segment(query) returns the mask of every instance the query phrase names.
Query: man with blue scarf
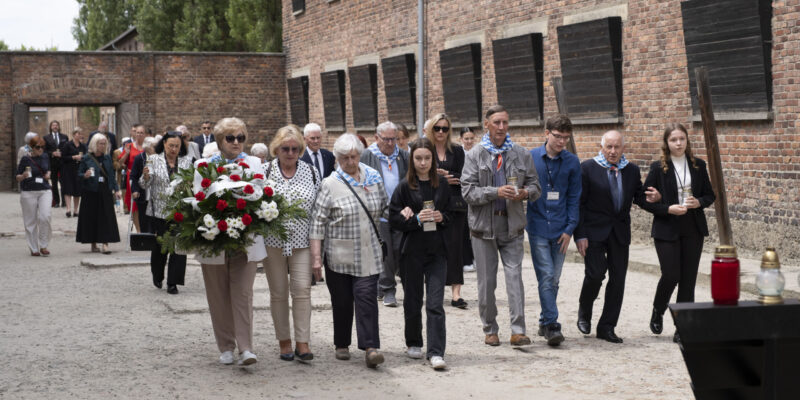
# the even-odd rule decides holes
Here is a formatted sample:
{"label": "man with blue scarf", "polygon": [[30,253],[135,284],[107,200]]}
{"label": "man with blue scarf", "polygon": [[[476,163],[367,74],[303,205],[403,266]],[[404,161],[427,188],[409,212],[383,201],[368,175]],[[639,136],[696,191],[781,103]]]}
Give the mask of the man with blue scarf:
{"label": "man with blue scarf", "polygon": [[498,254],[503,263],[511,324],[511,346],[529,345],[531,341],[526,335],[524,312],[524,292],[521,275],[524,232],[526,222],[524,206],[526,201],[534,201],[540,196],[541,190],[531,154],[523,147],[512,142],[508,130],[509,114],[501,105],[495,105],[486,110],[484,125],[487,131],[480,144],[473,147],[466,155],[461,179],[463,196],[468,205],[468,218],[478,282],[478,306],[485,336],[485,345],[500,346],[498,331],[495,291],[497,284]]}
{"label": "man with blue scarf", "polygon": [[[398,129],[394,123],[387,121],[380,124],[376,130],[376,142],[363,150],[360,161],[378,171],[383,179],[384,187],[387,195],[387,199],[391,199],[395,188],[406,175],[408,167],[408,152],[397,147]],[[383,300],[383,305],[389,307],[397,307],[396,294],[396,281],[395,277],[399,272],[399,247],[402,233],[391,229],[388,222],[385,218],[380,218],[379,231],[389,250],[388,254],[384,260],[384,266],[378,281],[378,298]]]}
{"label": "man with blue scarf", "polygon": [[597,326],[596,337],[613,343],[623,343],[614,331],[618,321],[623,298],[631,238],[630,210],[633,202],[640,206],[646,201],[658,201],[660,194],[651,187],[646,193],[642,185],[640,171],[636,164],[628,162],[624,155],[624,139],[620,132],[612,130],[602,136],[600,153],[595,157],[581,163],[582,184],[579,222],[574,234],[579,252],[584,257],[585,275],[580,296],[577,327],[584,334],[590,334],[593,302],[597,298],[607,270],[610,277],[606,286],[604,308]]}

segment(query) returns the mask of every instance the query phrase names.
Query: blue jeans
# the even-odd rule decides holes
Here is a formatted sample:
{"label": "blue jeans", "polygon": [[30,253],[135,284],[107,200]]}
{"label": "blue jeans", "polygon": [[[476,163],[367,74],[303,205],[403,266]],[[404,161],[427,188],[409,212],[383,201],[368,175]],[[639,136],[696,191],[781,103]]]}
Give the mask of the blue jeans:
{"label": "blue jeans", "polygon": [[556,302],[559,286],[559,282],[565,257],[560,251],[561,246],[558,242],[558,238],[552,239],[548,239],[538,236],[529,235],[529,240],[533,262],[534,269],[537,277],[539,297],[542,308],[539,320],[539,326],[545,326],[557,322],[558,316],[558,311]]}

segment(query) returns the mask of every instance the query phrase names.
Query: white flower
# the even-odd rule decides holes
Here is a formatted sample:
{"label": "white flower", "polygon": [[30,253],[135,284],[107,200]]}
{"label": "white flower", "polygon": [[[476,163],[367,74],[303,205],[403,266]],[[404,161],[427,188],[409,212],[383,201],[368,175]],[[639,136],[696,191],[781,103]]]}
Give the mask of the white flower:
{"label": "white flower", "polygon": [[233,239],[237,239],[241,236],[240,235],[238,230],[229,228],[226,232],[230,238],[231,237]]}
{"label": "white flower", "polygon": [[204,224],[207,228],[211,228],[215,227],[217,222],[214,219],[210,214],[206,214],[203,218],[203,222]]}
{"label": "white flower", "polygon": [[277,209],[277,208],[274,209],[266,210],[266,216],[264,219],[269,222],[273,220],[278,217],[279,213]]}
{"label": "white flower", "polygon": [[215,226],[211,228],[200,227],[199,226],[198,231],[203,232],[201,235],[203,238],[210,241],[215,239],[216,236],[220,233],[219,229]]}

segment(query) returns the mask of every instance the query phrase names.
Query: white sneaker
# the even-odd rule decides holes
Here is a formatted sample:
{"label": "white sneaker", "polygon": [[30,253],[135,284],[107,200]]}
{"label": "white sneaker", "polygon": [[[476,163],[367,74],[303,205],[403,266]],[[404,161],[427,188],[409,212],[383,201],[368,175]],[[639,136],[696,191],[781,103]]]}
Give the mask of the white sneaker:
{"label": "white sneaker", "polygon": [[219,362],[222,364],[227,365],[233,364],[234,360],[234,355],[232,351],[226,351],[221,354],[219,358]]}
{"label": "white sneaker", "polygon": [[473,263],[468,265],[464,265],[463,268],[463,272],[475,272],[476,270],[476,269]]}
{"label": "white sneaker", "polygon": [[442,370],[446,368],[447,368],[446,362],[444,361],[443,357],[439,356],[432,356],[430,359],[431,365],[434,370]]}
{"label": "white sneaker", "polygon": [[419,359],[423,358],[423,355],[421,347],[409,347],[407,350],[407,354],[409,358],[415,359]]}
{"label": "white sneaker", "polygon": [[237,363],[240,365],[249,365],[253,364],[257,362],[257,358],[256,355],[247,350],[246,350],[240,354],[241,358],[239,362]]}

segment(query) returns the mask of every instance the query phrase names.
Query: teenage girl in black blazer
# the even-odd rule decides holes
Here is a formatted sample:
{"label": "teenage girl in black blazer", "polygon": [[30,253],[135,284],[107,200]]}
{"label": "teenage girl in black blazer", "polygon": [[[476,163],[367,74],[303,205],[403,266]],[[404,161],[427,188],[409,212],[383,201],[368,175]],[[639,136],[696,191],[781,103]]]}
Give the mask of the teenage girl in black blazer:
{"label": "teenage girl in black blazer", "polygon": [[[651,331],[659,335],[663,329],[663,315],[676,285],[678,286],[677,302],[693,302],[695,285],[704,238],[708,233],[707,224],[703,210],[715,202],[715,197],[704,161],[692,155],[691,146],[686,128],[680,124],[670,124],[665,128],[661,148],[662,152],[660,160],[652,163],[644,187],[655,187],[662,195],[661,201],[656,203],[646,203],[643,207],[654,215],[651,232],[661,268],[661,276],[656,290],[650,324]],[[679,339],[676,331],[673,340],[678,343]]]}

